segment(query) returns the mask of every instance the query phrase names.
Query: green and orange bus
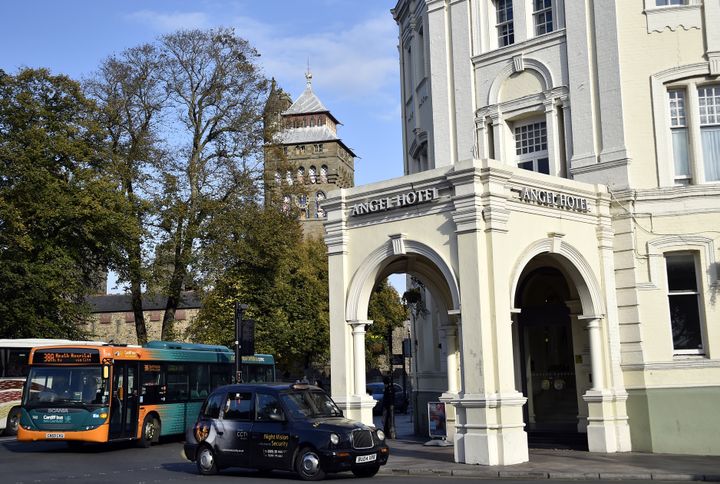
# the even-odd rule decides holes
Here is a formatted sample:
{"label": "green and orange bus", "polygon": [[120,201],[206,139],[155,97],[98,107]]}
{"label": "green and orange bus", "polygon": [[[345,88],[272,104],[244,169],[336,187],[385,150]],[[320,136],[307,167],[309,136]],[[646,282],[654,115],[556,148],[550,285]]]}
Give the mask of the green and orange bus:
{"label": "green and orange bus", "polygon": [[[231,382],[234,366],[234,352],[223,346],[154,341],[141,346],[100,345],[96,346],[54,346],[33,349],[30,358],[30,369],[24,391],[18,436],[20,441],[63,440],[70,443],[115,441],[136,439],[141,446],[149,446],[161,436],[184,433],[186,427],[194,422],[205,398],[214,388]],[[249,365],[265,367],[254,369],[261,378],[270,381],[275,379],[274,361],[271,355],[255,355]]]}

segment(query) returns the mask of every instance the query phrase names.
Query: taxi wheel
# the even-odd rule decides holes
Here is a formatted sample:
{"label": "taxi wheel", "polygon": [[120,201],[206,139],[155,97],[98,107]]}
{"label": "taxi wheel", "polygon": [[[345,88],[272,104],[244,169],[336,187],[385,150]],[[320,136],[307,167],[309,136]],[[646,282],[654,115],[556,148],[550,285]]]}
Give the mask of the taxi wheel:
{"label": "taxi wheel", "polygon": [[158,442],[159,438],[160,430],[160,425],[159,420],[149,415],[145,417],[143,422],[140,439],[139,438],[138,444],[140,447],[147,448],[151,446],[153,442]]}
{"label": "taxi wheel", "polygon": [[370,466],[372,467],[352,468],[352,472],[356,477],[363,478],[367,478],[375,476],[379,470],[379,466]]}
{"label": "taxi wheel", "polygon": [[320,459],[316,451],[309,447],[305,447],[297,454],[295,467],[300,479],[308,481],[314,481],[321,480],[325,477],[325,473],[322,469],[320,463]]}
{"label": "taxi wheel", "polygon": [[213,450],[208,445],[204,445],[199,448],[196,457],[196,462],[199,473],[203,475],[214,475],[218,473],[218,467]]}

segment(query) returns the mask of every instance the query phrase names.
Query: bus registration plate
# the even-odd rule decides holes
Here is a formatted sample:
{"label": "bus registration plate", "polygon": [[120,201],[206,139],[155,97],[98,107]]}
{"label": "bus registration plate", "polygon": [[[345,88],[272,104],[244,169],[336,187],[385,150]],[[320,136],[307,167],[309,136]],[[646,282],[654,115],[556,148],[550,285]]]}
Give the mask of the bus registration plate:
{"label": "bus registration plate", "polygon": [[356,459],[356,463],[362,463],[371,462],[376,460],[376,454],[372,454],[370,455],[365,455],[357,456]]}
{"label": "bus registration plate", "polygon": [[63,439],[65,438],[65,434],[63,433],[46,433],[46,438],[49,439]]}

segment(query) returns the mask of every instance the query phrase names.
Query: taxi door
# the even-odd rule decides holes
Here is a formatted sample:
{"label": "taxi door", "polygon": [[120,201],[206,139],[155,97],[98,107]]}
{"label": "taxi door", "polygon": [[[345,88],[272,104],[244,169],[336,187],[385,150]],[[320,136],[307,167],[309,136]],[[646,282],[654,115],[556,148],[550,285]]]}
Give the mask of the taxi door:
{"label": "taxi door", "polygon": [[250,449],[250,434],[253,424],[252,420],[254,411],[253,404],[253,394],[249,392],[237,392],[229,391],[225,401],[220,425],[217,429],[216,447],[221,453],[220,460],[223,465],[243,467],[247,467],[251,462]]}
{"label": "taxi door", "polygon": [[254,466],[265,468],[280,469],[292,469],[292,459],[298,439],[292,437],[291,427],[276,395],[257,392],[255,405],[256,411],[255,420],[252,430],[252,445],[254,460]]}

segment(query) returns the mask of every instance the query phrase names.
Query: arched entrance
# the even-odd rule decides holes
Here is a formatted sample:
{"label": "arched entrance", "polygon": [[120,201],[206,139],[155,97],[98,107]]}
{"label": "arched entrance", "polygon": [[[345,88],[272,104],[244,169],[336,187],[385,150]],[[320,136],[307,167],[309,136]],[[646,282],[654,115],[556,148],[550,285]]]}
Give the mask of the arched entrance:
{"label": "arched entrance", "polygon": [[543,255],[533,258],[523,271],[515,296],[515,307],[520,310],[517,316],[516,349],[521,390],[528,400],[523,412],[530,445],[560,445],[587,449],[587,439],[584,434],[587,423],[587,409],[581,396],[590,388],[589,355],[582,354],[589,350],[586,332],[577,316],[580,305],[572,281],[568,279],[551,256]]}
{"label": "arched entrance", "polygon": [[[405,274],[411,276],[417,281],[423,302],[422,310],[410,315],[411,335],[410,341],[411,351],[410,371],[411,377],[411,398],[414,409],[414,426],[417,435],[428,435],[428,423],[426,417],[427,402],[453,398],[459,390],[460,372],[458,354],[458,343],[459,333],[456,322],[459,295],[455,275],[447,262],[436,252],[421,242],[406,239],[402,234],[398,234],[372,252],[360,265],[349,285],[346,312],[346,319],[353,329],[354,344],[360,344],[362,333],[373,322],[368,320],[368,304],[371,292],[376,283],[392,274]],[[355,386],[363,385],[365,364],[361,351],[353,351],[352,365]],[[361,401],[354,405],[350,397],[347,407],[351,412],[356,407],[355,415],[367,419],[365,406]],[[451,406],[447,405],[447,427],[450,439],[454,430],[455,414]]]}

